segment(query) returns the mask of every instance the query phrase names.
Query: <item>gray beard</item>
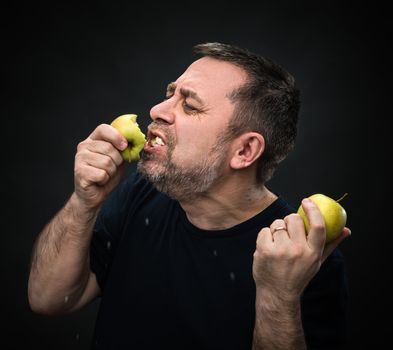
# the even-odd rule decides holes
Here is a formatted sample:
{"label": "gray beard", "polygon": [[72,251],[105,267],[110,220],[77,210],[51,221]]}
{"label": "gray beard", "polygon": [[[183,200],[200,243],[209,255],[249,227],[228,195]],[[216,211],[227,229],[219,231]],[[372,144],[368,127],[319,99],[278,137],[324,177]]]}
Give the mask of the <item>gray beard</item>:
{"label": "gray beard", "polygon": [[190,167],[186,168],[174,163],[172,159],[173,146],[168,148],[168,159],[165,165],[161,168],[159,173],[153,174],[147,170],[148,166],[144,163],[149,161],[150,157],[154,159],[154,155],[144,154],[138,164],[137,170],[161,192],[178,201],[190,201],[203,196],[219,181],[222,168],[224,166],[225,150],[223,144],[217,143],[208,154],[204,160]]}

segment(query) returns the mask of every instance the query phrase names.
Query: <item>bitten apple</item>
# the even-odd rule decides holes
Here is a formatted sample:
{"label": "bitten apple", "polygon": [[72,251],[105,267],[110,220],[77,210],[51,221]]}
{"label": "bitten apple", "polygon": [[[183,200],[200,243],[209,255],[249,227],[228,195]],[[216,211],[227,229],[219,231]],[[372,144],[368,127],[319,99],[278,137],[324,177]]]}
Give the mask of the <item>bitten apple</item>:
{"label": "bitten apple", "polygon": [[[323,194],[315,194],[309,197],[317,206],[321,212],[325,222],[326,232],[326,243],[330,242],[339,236],[342,232],[346,224],[347,218],[347,214],[345,210],[339,203],[340,200],[345,197],[345,195],[338,200],[337,201]],[[304,222],[307,233],[309,228],[309,222],[307,217],[301,205],[300,205],[298,209],[298,213],[302,218]]]}
{"label": "bitten apple", "polygon": [[114,119],[110,124],[115,128],[127,139],[128,143],[128,147],[124,150],[121,153],[124,160],[129,162],[141,159],[139,154],[142,150],[146,141],[145,135],[141,131],[137,122],[136,123],[137,115],[133,114],[126,114],[118,117]]}

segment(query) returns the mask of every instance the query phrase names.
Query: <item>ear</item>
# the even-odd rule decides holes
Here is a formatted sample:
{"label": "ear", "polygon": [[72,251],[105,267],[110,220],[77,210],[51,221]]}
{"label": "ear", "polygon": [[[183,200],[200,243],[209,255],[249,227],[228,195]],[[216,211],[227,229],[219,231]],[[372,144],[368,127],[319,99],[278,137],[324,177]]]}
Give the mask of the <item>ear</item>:
{"label": "ear", "polygon": [[232,157],[230,163],[231,168],[236,169],[240,169],[248,167],[256,161],[260,157],[264,150],[265,146],[265,142],[263,137],[261,134],[254,132],[249,132],[244,134],[243,134],[236,139],[234,143],[234,152]]}

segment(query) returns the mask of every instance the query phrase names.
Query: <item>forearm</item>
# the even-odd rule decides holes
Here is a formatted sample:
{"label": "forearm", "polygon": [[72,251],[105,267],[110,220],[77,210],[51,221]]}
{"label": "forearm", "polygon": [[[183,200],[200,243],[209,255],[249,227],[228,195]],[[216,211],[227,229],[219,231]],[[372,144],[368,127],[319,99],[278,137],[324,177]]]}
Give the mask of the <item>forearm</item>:
{"label": "forearm", "polygon": [[89,247],[97,210],[85,209],[73,194],[70,199],[54,218],[49,222],[40,234],[33,249],[28,288],[30,305],[35,311],[49,314],[66,312],[76,304],[80,298],[87,285],[90,273],[89,264]]}
{"label": "forearm", "polygon": [[253,340],[253,350],[285,350],[305,350],[306,346],[304,336],[301,319],[301,315],[300,300],[294,300],[288,301],[265,295],[263,296],[257,293],[256,302],[256,313]]}

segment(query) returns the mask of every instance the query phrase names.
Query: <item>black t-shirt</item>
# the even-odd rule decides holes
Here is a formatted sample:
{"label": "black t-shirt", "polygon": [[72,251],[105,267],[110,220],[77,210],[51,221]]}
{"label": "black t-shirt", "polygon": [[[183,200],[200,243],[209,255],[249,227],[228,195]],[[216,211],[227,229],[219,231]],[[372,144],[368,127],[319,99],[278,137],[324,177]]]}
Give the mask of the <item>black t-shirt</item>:
{"label": "black t-shirt", "polygon": [[[96,349],[188,349],[215,349],[236,350],[251,349],[255,315],[255,286],[252,275],[252,265],[258,232],[277,218],[282,218],[295,210],[281,197],[256,216],[229,229],[214,231],[201,230],[190,223],[178,202],[157,191],[153,186],[138,174],[131,174],[108,199],[100,212],[95,228],[91,248],[91,268],[96,275],[102,294],[92,347]],[[345,338],[347,289],[341,254],[336,250],[325,262],[305,291],[302,300],[302,310],[303,326],[310,348],[335,348]]]}

